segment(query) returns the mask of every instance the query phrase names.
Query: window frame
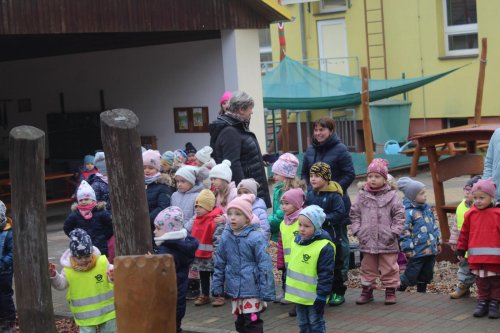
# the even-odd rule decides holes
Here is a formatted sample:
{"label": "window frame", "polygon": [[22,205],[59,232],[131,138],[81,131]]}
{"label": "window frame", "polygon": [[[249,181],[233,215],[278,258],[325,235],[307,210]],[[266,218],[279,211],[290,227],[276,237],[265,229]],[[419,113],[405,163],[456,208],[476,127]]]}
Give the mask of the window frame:
{"label": "window frame", "polygon": [[[445,49],[445,54],[448,56],[475,55],[479,55],[479,42],[478,25],[477,23],[448,26],[448,21],[447,0],[442,0],[443,8],[444,41]],[[449,37],[457,35],[471,35],[476,33],[478,40],[478,47],[473,49],[449,50]],[[476,1],[476,9],[477,7],[477,0]]]}
{"label": "window frame", "polygon": [[348,7],[349,7],[348,0],[340,0],[343,1],[345,5],[341,6],[340,5],[338,6],[328,7],[328,5],[325,9],[324,1],[326,0],[320,0],[319,7],[319,13],[332,13],[343,12],[347,11]]}

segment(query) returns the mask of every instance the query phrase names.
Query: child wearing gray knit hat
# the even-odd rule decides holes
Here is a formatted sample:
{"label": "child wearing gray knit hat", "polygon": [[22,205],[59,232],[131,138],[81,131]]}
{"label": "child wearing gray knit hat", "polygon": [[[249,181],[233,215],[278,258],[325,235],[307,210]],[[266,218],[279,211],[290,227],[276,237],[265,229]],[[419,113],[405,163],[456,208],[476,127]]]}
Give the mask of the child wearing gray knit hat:
{"label": "child wearing gray knit hat", "polygon": [[425,188],[425,184],[419,181],[414,180],[409,177],[401,177],[397,182],[398,189],[402,191],[404,193],[405,197],[409,199],[411,201],[415,201],[415,199],[419,193],[421,191]]}

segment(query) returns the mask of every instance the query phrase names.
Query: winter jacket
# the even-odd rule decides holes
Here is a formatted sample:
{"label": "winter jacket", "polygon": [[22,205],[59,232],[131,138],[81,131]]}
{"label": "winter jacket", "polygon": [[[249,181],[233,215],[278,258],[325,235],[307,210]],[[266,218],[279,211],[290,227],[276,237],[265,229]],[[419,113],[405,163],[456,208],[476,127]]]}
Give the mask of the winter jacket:
{"label": "winter jacket", "polygon": [[200,247],[195,254],[197,258],[212,258],[214,250],[214,235],[217,225],[214,219],[218,216],[223,214],[222,210],[216,207],[213,210],[202,216],[196,216],[194,219],[193,224],[191,228],[191,235],[199,241],[200,245],[208,246],[212,246],[212,249],[204,248]]}
{"label": "winter jacket", "polygon": [[335,243],[339,242],[342,234],[341,231],[341,227],[345,224],[347,213],[345,209],[343,198],[342,199],[343,193],[341,186],[336,182],[330,181],[327,186],[319,191],[313,190],[308,191],[305,202],[305,206],[314,205],[320,206],[324,211],[326,215],[325,221],[323,224],[323,228],[330,233],[332,239]]}
{"label": "winter jacket", "polygon": [[281,208],[281,198],[284,194],[283,190],[284,182],[275,184],[273,192],[273,202],[272,207],[273,213],[268,217],[270,227],[271,237],[271,241],[277,242],[280,228],[280,224],[284,218],[284,212]]}
{"label": "winter jacket", "polygon": [[177,297],[176,318],[179,327],[181,321],[185,314],[186,308],[186,295],[188,287],[188,279],[189,265],[194,261],[195,252],[198,247],[198,242],[195,238],[188,236],[184,239],[177,239],[165,240],[162,244],[158,246],[158,254],[168,254],[172,255],[175,263],[177,290]]}
{"label": "winter jacket", "polygon": [[258,217],[261,230],[264,235],[266,240],[270,240],[270,225],[268,219],[267,208],[265,203],[262,199],[257,197],[254,201],[252,205],[252,210],[254,215]]}
{"label": "winter jacket", "polygon": [[401,251],[406,253],[408,257],[416,258],[431,255],[438,255],[438,245],[440,245],[440,231],[438,226],[435,222],[434,216],[428,204],[420,204],[412,203],[409,199],[405,198],[403,200],[403,204],[405,208],[405,223],[403,231],[400,237]]}
{"label": "winter jacket", "polygon": [[171,191],[171,193],[174,193],[176,191],[175,172],[172,168],[169,172],[163,172],[161,173],[158,181],[161,183],[163,183],[169,187]]}
{"label": "winter jacket", "polygon": [[461,230],[457,246],[457,254],[461,256],[465,256],[465,251],[468,251],[468,260],[470,270],[477,270],[481,269],[493,272],[500,273],[500,208],[494,207],[483,209],[481,210],[474,206],[466,212],[464,223]]}
{"label": "winter jacket", "polygon": [[483,179],[492,178],[496,185],[496,201],[500,200],[500,128],[497,128],[494,132],[490,140],[486,156],[484,162]]}
{"label": "winter jacket", "polygon": [[249,224],[237,235],[234,234],[228,224],[224,230],[220,242],[215,254],[214,263],[214,272],[211,290],[213,295],[223,295],[224,292],[231,297],[240,299],[245,298],[256,298],[266,301],[271,301],[275,299],[275,295],[274,278],[271,257],[266,250],[267,246],[267,242],[261,232],[257,230],[259,225]]}
{"label": "winter jacket", "polygon": [[350,213],[351,225],[351,230],[354,236],[358,237],[361,252],[365,252],[374,254],[383,253],[394,253],[399,252],[399,237],[404,227],[405,215],[404,207],[396,191],[392,189],[388,184],[384,189],[375,194],[368,192],[364,188],[360,190],[354,204],[352,205]]}
{"label": "winter jacket", "polygon": [[91,186],[95,192],[96,196],[96,201],[99,202],[103,201],[106,202],[106,208],[107,210],[111,210],[111,204],[109,191],[109,187],[108,183],[103,180],[96,174],[92,174],[88,177],[87,181]]}
{"label": "winter jacket", "polygon": [[0,249],[1,253],[0,262],[0,274],[13,274],[13,237],[12,220],[7,216],[7,222],[4,228],[0,234]]}
{"label": "winter jacket", "polygon": [[237,197],[237,189],[234,181],[233,181],[228,184],[228,195],[225,206],[222,205],[222,196],[218,195],[216,196],[216,200],[215,207],[221,208],[223,212],[226,213],[227,207],[230,202],[235,198]]}
{"label": "winter jacket", "polygon": [[88,171],[85,166],[81,166],[79,169],[79,173],[78,182],[80,184],[82,180],[87,180],[90,175],[95,174],[99,171],[94,167],[92,170]]}
{"label": "winter jacket", "polygon": [[66,235],[69,237],[69,233],[76,228],[80,228],[86,231],[91,238],[93,245],[97,247],[102,254],[108,255],[108,250],[107,241],[113,234],[112,217],[110,211],[106,210],[104,202],[99,202],[92,211],[92,218],[88,220],[85,220],[78,209],[76,203],[72,205],[71,212],[66,219],[64,223],[63,229]]}
{"label": "winter jacket", "polygon": [[457,205],[456,214],[456,223],[453,224],[452,227],[450,231],[450,237],[448,241],[448,243],[452,245],[457,245],[460,232],[460,231],[464,221],[465,213],[471,208],[470,204],[469,206],[464,198],[458,206]]}
{"label": "winter jacket", "polygon": [[193,218],[194,214],[194,208],[196,199],[198,195],[204,188],[202,183],[197,182],[191,189],[185,192],[181,192],[177,191],[172,194],[170,205],[172,206],[176,206],[182,209],[183,213],[184,221],[184,226]]}
{"label": "winter jacket", "polygon": [[159,213],[164,209],[171,205],[171,199],[172,193],[169,187],[165,184],[158,181],[156,181],[146,186],[146,193],[149,212],[150,222],[152,228],[154,228],[154,220]]}
{"label": "winter jacket", "polygon": [[226,115],[219,115],[216,120],[209,125],[210,139],[211,145],[214,151],[211,157],[219,164],[225,159],[231,160],[231,167],[233,175],[233,180],[237,186],[241,180],[247,178],[253,178],[261,185],[258,189],[258,197],[262,198],[265,202],[267,207],[271,207],[267,178],[264,167],[261,151],[255,134],[250,131],[245,123],[230,116]]}

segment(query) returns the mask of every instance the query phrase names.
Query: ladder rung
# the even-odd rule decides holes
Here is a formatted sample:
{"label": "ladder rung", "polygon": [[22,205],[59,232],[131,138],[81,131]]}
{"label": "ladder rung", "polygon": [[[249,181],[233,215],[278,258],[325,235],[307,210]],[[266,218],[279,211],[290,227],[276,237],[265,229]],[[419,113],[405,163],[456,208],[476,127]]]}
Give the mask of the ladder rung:
{"label": "ladder rung", "polygon": [[386,68],[383,67],[379,67],[381,68],[370,68],[370,70],[382,70]]}
{"label": "ladder rung", "polygon": [[379,32],[375,33],[368,33],[368,35],[381,35],[382,33],[383,32]]}
{"label": "ladder rung", "polygon": [[378,58],[382,58],[385,56],[370,56],[370,59]]}
{"label": "ladder rung", "polygon": [[378,23],[383,21],[381,20],[377,20],[373,21],[367,21],[367,23]]}
{"label": "ladder rung", "polygon": [[382,46],[385,44],[370,44],[367,46],[371,47],[375,47]]}
{"label": "ladder rung", "polygon": [[366,9],[366,12],[377,11],[381,11],[381,8],[377,8],[373,9]]}

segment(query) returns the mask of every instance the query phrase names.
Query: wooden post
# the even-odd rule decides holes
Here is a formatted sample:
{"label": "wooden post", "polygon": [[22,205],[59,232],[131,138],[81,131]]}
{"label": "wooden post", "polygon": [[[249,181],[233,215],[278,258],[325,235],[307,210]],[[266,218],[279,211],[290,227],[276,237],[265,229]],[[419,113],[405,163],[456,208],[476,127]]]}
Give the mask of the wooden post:
{"label": "wooden post", "polygon": [[117,315],[117,332],[126,333],[146,332],[151,333],[176,333],[176,303],[177,295],[175,266],[173,258],[169,255],[156,255],[154,256],[138,256],[116,257],[114,262],[115,304]]}
{"label": "wooden post", "polygon": [[109,179],[111,204],[113,208],[113,223],[114,227],[116,256],[129,255],[140,255],[152,251],[152,232],[150,224],[148,207],[146,197],[142,159],[140,137],[138,130],[139,120],[132,111],[125,109],[116,109],[101,113],[101,133]]}
{"label": "wooden post", "polygon": [[31,126],[20,126],[14,128],[10,131],[9,150],[11,190],[12,213],[14,228],[14,269],[16,302],[19,321],[20,331],[26,333],[43,332],[56,333],[56,328],[54,319],[51,287],[49,279],[46,222],[46,206],[45,175],[45,133],[39,129]]}
{"label": "wooden post", "polygon": [[367,165],[369,165],[374,158],[373,147],[373,143],[371,125],[369,110],[369,82],[368,67],[361,67],[362,87],[361,95],[363,118],[363,126],[364,136],[365,150]]}
{"label": "wooden post", "polygon": [[481,54],[480,61],[480,66],[478,80],[475,108],[474,123],[477,125],[479,125],[481,121],[481,116],[482,100],[484,83],[485,75],[485,70],[487,59],[487,38],[482,38]]}

